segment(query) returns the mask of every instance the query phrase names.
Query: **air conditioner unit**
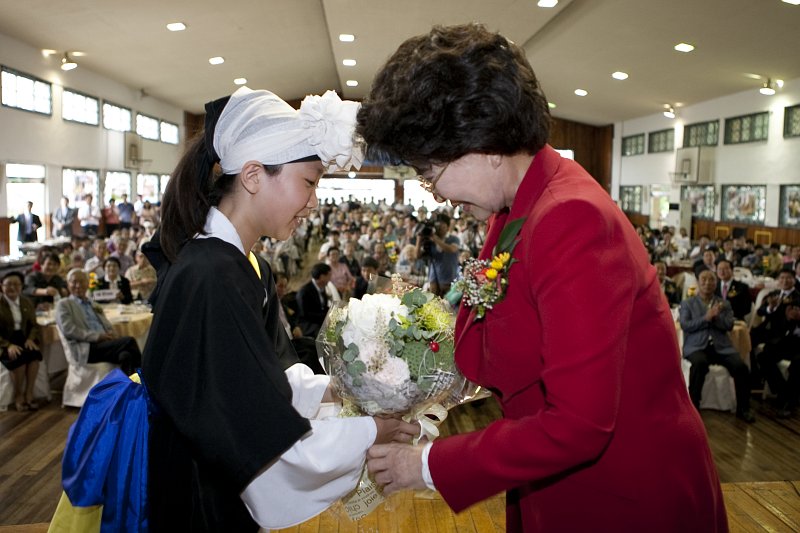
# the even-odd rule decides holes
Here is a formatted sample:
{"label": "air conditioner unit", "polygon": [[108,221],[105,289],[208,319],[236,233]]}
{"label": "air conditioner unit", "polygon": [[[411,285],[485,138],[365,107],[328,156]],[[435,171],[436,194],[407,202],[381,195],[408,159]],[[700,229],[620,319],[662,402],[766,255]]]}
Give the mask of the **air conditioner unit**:
{"label": "air conditioner unit", "polygon": [[702,146],[704,147],[695,147],[677,148],[676,153],[675,170],[670,175],[672,182],[676,184],[713,184],[713,177],[715,153],[715,147]]}

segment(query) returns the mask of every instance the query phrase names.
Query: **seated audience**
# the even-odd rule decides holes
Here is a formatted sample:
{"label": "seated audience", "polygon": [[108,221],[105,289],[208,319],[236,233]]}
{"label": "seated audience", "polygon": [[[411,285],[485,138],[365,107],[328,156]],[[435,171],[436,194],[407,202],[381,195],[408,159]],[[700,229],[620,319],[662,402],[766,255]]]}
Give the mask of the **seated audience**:
{"label": "seated audience", "polygon": [[688,298],[681,303],[680,314],[680,324],[684,334],[683,356],[691,363],[689,382],[689,392],[693,403],[699,409],[704,381],[711,364],[718,364],[724,366],[732,376],[735,384],[737,408],[736,416],[749,423],[755,422],[755,418],[750,408],[750,391],[749,370],[731,341],[728,332],[732,330],[734,322],[733,313],[729,303],[714,295],[717,285],[716,275],[710,270],[702,270],[698,277],[698,294]]}
{"label": "seated audience", "polygon": [[104,268],[103,265],[108,253],[106,242],[104,238],[96,238],[93,242],[91,248],[93,256],[87,259],[84,266],[84,270],[88,273],[93,272],[98,276],[102,276]]}
{"label": "seated audience", "polygon": [[719,281],[715,294],[730,303],[735,318],[739,320],[744,320],[746,315],[750,313],[752,309],[752,300],[749,286],[733,279],[733,267],[731,261],[724,259],[717,262],[717,274]]}
{"label": "seated audience", "polygon": [[116,291],[115,297],[118,302],[126,305],[131,303],[133,299],[129,280],[120,274],[121,268],[120,262],[118,258],[112,256],[106,258],[103,264],[103,276],[98,279],[98,290],[109,290]]}
{"label": "seated audience", "polygon": [[710,247],[704,251],[701,258],[694,262],[693,269],[696,277],[698,277],[700,272],[707,270],[716,271],[716,261],[717,257],[716,248]]}
{"label": "seated audience", "polygon": [[[800,399],[800,296],[796,295],[783,305],[783,313],[780,321],[772,322],[776,333],[765,345],[763,350],[758,357],[759,367],[769,386],[772,393],[777,395],[778,409],[777,418],[790,418],[797,407]],[[791,361],[788,371],[788,379],[784,378],[778,365],[783,360]]]}
{"label": "seated audience", "polygon": [[671,307],[679,305],[681,300],[681,292],[674,281],[667,277],[667,265],[662,261],[656,261],[654,264],[661,287],[662,291],[665,295],[670,306]]}
{"label": "seated audience", "polygon": [[769,248],[769,252],[766,256],[766,263],[764,275],[776,277],[783,268],[784,266],[784,258],[780,251],[780,244],[776,243],[772,243]]}
{"label": "seated audience", "polygon": [[66,282],[59,276],[60,264],[60,259],[57,253],[51,253],[44,256],[41,271],[35,271],[28,275],[25,280],[25,288],[23,294],[32,299],[35,306],[50,307],[53,305],[54,301],[69,294],[67,289]]}
{"label": "seated audience", "polygon": [[0,362],[11,373],[14,389],[15,406],[18,411],[37,410],[38,406],[33,397],[35,383],[42,355],[40,350],[41,332],[36,320],[34,305],[30,300],[21,295],[23,284],[23,276],[18,272],[9,272],[2,277],[2,297],[0,297]]}
{"label": "seated audience", "polygon": [[288,278],[284,273],[272,273],[276,286],[276,293],[280,303],[279,316],[281,322],[301,363],[305,364],[316,374],[324,375],[325,373],[321,365],[316,347],[316,340],[312,337],[303,335],[302,329],[298,325],[298,316],[296,302],[287,302]]}
{"label": "seated audience", "polygon": [[750,330],[751,342],[753,352],[757,351],[757,346],[773,338],[780,328],[773,327],[773,323],[779,322],[784,314],[784,308],[786,304],[800,296],[800,292],[795,286],[794,273],[788,269],[783,269],[777,276],[777,289],[768,294],[756,311],[757,315],[763,318],[763,322]]}
{"label": "seated audience", "polygon": [[326,287],[331,277],[331,267],[324,263],[317,263],[311,267],[311,280],[301,287],[298,291],[296,297],[299,313],[298,323],[304,335],[316,338],[329,308],[329,299],[326,291]]}
{"label": "seated audience", "polygon": [[765,271],[765,258],[763,245],[755,245],[752,253],[744,257],[742,260],[741,266],[745,267],[751,271],[753,275],[762,275]]}
{"label": "seated audience", "polygon": [[70,297],[62,299],[56,304],[56,320],[59,329],[69,343],[70,351],[80,364],[88,364],[100,362],[107,362],[118,364],[126,374],[132,374],[141,364],[141,352],[134,338],[127,336],[120,337],[114,331],[112,326],[103,313],[102,308],[88,299],[86,295],[88,287],[88,274],[82,270],[74,269],[69,272],[67,279]]}
{"label": "seated audience", "polygon": [[370,283],[378,274],[379,263],[372,256],[366,256],[362,262],[361,267],[360,274],[356,279],[353,297],[356,298],[360,298],[368,293]]}
{"label": "seated audience", "polygon": [[145,300],[149,298],[157,283],[157,274],[155,269],[150,263],[144,253],[139,250],[135,251],[135,265],[131,267],[126,271],[125,276],[129,281],[131,291],[136,294],[136,299]]}
{"label": "seated audience", "polygon": [[340,252],[337,247],[332,246],[328,248],[326,262],[331,268],[331,281],[336,288],[342,300],[347,300],[354,287],[355,280],[346,264],[340,262]]}

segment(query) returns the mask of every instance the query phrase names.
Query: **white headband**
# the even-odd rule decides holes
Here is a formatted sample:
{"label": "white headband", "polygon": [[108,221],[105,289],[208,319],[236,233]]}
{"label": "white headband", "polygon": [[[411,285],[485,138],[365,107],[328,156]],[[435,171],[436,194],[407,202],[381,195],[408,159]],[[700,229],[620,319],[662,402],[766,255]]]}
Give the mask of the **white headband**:
{"label": "white headband", "polygon": [[327,91],[323,96],[309,95],[303,101],[298,112],[276,95],[266,90],[253,90],[242,86],[232,96],[220,115],[214,134],[213,143],[224,174],[238,174],[246,162],[255,160],[268,165],[278,165],[313,156],[319,157],[327,171],[346,170],[353,166],[359,169],[364,158],[360,143],[354,143],[354,133],[356,117],[360,104],[352,101],[342,101],[334,91]]}

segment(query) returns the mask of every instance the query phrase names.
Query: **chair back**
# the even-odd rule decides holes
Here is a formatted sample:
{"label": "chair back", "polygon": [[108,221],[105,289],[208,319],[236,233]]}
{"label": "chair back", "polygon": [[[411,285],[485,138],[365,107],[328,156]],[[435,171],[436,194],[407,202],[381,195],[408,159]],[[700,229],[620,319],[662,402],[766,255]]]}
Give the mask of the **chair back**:
{"label": "chair back", "polygon": [[736,266],[733,270],[734,279],[742,282],[752,287],[753,279],[753,275],[750,269],[744,267]]}
{"label": "chair back", "polygon": [[99,382],[117,366],[110,363],[104,362],[81,365],[77,355],[73,353],[70,343],[58,325],[56,325],[57,331],[63,347],[66,360],[68,364],[67,375],[64,385],[62,400],[62,406],[82,407],[92,387]]}

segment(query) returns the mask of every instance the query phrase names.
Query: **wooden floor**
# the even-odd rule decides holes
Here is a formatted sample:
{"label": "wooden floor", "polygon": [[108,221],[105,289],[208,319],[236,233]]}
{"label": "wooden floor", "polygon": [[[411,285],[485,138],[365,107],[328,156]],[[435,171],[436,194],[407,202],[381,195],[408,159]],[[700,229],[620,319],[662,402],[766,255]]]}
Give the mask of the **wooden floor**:
{"label": "wooden floor", "polygon": [[[800,418],[776,421],[773,408],[757,400],[753,403],[759,420],[753,425],[745,424],[729,413],[706,411],[702,413],[709,435],[712,449],[722,482],[732,529],[736,531],[800,531],[800,449]],[[60,496],[60,461],[68,429],[77,417],[77,410],[60,408],[60,399],[57,395],[52,403],[37,412],[19,413],[12,410],[0,413],[0,533],[11,531],[44,531]],[[331,512],[286,532],[347,532],[369,533],[389,531],[408,532],[465,531],[488,532],[504,530],[502,497],[493,498],[459,515],[453,515],[441,499],[417,500],[409,494],[402,498],[391,518],[381,510],[355,525]],[[468,404],[454,409],[442,428],[443,435],[467,432],[479,429],[500,416],[498,406],[490,399],[478,404]],[[7,529],[1,526],[32,524]]]}

